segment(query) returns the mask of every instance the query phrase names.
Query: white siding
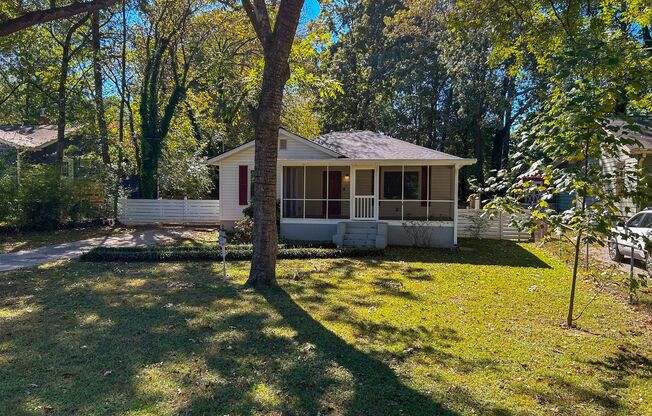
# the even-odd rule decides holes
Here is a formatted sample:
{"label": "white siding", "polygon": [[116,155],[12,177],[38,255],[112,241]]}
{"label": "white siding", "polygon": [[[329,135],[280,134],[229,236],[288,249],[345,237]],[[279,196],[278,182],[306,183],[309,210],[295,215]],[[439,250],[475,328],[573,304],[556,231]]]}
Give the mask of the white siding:
{"label": "white siding", "polygon": [[[223,221],[234,221],[243,218],[242,210],[248,207],[239,205],[239,166],[247,164],[249,173],[254,169],[254,158],[255,152],[252,146],[220,161],[218,164],[219,168],[220,186],[219,192],[220,198],[220,210]],[[319,149],[315,148],[301,140],[297,140],[285,134],[281,131],[278,138],[282,140],[287,140],[287,149],[279,150],[279,160],[286,160],[329,159],[332,157]],[[277,172],[277,197],[280,198],[280,181],[281,169],[279,168]],[[248,202],[251,202],[249,197],[250,193],[248,191]]]}
{"label": "white siding", "polygon": [[[614,178],[618,177],[619,173],[618,171],[622,171],[623,167],[627,166],[628,170],[636,167],[638,163],[638,159],[634,158],[624,152],[618,157],[608,157],[610,158],[603,157],[601,160],[602,168],[604,172],[610,175]],[[626,199],[620,203],[620,209],[623,215],[627,215],[627,213],[637,212],[636,204],[630,199]],[[628,187],[632,186],[636,186],[636,184],[628,183],[624,183],[624,186]],[[613,188],[615,191],[615,184],[613,184]]]}
{"label": "white siding", "polygon": [[334,157],[323,151],[314,147],[302,140],[296,140],[280,131],[279,140],[287,140],[287,149],[283,150],[279,149],[279,160],[304,160],[327,159],[331,159]]}

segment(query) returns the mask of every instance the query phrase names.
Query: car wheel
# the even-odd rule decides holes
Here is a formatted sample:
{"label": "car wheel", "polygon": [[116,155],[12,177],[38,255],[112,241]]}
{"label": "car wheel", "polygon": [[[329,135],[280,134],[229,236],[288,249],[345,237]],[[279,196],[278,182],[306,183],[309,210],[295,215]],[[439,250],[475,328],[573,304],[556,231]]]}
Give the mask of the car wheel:
{"label": "car wheel", "polygon": [[619,248],[617,243],[613,241],[608,242],[608,247],[609,255],[610,259],[615,262],[621,262],[624,258],[622,254],[620,253]]}

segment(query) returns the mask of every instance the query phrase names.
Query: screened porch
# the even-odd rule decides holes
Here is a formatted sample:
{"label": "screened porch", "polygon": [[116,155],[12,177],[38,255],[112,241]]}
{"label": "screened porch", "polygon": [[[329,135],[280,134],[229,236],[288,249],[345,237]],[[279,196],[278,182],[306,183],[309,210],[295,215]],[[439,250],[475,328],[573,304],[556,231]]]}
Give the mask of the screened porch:
{"label": "screened porch", "polygon": [[282,166],[281,208],[282,219],[295,220],[346,220],[403,222],[408,221],[454,221],[456,190],[456,167],[449,165],[400,165],[330,165],[318,166],[306,165]]}

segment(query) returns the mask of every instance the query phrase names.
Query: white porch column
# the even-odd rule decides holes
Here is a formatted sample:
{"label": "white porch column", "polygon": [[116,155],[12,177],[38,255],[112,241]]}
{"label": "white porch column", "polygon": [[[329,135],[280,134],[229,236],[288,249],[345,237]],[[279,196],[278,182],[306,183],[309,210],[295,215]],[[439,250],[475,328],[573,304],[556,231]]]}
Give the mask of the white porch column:
{"label": "white porch column", "polygon": [[380,197],[379,192],[380,176],[380,172],[379,165],[374,166],[374,220],[378,222],[379,216],[379,201]]}
{"label": "white porch column", "polygon": [[454,175],[453,184],[454,188],[453,193],[453,198],[454,228],[454,245],[458,245],[458,190],[459,172],[460,166],[456,165],[454,167]]}

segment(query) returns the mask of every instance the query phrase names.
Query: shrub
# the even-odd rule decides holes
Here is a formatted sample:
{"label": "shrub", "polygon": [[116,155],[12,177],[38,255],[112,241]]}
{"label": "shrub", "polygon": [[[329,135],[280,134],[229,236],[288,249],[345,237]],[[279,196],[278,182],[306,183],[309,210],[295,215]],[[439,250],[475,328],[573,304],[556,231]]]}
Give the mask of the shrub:
{"label": "shrub", "polygon": [[[108,248],[100,247],[92,250],[81,257],[82,261],[96,262],[113,261],[133,262],[150,261],[195,261],[199,260],[214,261],[222,261],[222,255],[220,246],[204,247],[170,246],[155,246],[153,247],[129,248]],[[385,251],[376,249],[338,248],[280,247],[277,258],[282,259],[308,259],[341,258],[361,258],[382,256]],[[251,246],[247,245],[228,246],[226,259],[230,261],[241,260],[250,260],[252,256]]]}
{"label": "shrub", "polygon": [[18,186],[15,174],[15,172],[7,171],[0,176],[0,223],[15,224],[15,216],[18,194]]}
{"label": "shrub", "polygon": [[92,183],[88,181],[79,180],[73,181],[62,179],[57,168],[46,165],[27,165],[21,171],[19,184],[15,170],[6,170],[0,179],[0,223],[4,223],[6,227],[22,230],[38,230],[59,228],[65,225],[80,224],[90,219],[98,217],[97,209],[88,201],[87,195]]}
{"label": "shrub", "polygon": [[61,179],[57,168],[44,165],[34,165],[21,172],[20,185],[18,191],[18,200],[15,212],[16,224],[20,229],[53,229],[66,222],[74,204],[73,187],[66,181]]}
{"label": "shrub", "polygon": [[234,233],[231,238],[231,242],[235,244],[247,244],[252,243],[253,239],[253,218],[246,216],[245,217],[235,222],[234,227]]}

